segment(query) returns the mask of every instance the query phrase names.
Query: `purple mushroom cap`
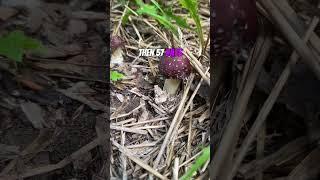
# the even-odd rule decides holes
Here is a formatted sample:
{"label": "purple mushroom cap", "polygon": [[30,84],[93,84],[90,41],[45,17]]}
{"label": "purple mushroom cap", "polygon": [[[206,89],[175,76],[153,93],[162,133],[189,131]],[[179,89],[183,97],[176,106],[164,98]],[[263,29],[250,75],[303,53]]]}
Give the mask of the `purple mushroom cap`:
{"label": "purple mushroom cap", "polygon": [[169,57],[163,56],[160,58],[159,69],[160,73],[166,77],[168,78],[179,79],[183,80],[189,76],[192,70],[192,67],[189,60],[188,60],[186,56],[183,55],[179,57]]}

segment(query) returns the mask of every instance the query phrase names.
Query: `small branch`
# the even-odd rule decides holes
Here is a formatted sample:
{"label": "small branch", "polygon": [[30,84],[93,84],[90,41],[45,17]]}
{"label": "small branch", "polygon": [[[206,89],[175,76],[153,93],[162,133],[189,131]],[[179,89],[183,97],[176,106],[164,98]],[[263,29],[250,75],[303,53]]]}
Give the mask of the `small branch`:
{"label": "small branch", "polygon": [[[305,31],[306,32],[308,28],[299,18],[297,14],[288,3],[286,0],[273,0],[274,4],[278,7],[281,12],[285,17],[290,24],[295,30],[299,35],[302,39]],[[311,34],[309,40],[309,41],[311,45],[319,55],[320,53],[320,39],[318,35],[314,32],[311,32]]]}
{"label": "small branch", "polygon": [[275,6],[271,0],[259,0],[259,1],[270,14],[279,28],[282,32],[283,35],[288,41],[295,49],[309,67],[314,73],[319,80],[320,80],[320,64],[312,52],[307,46],[306,44],[297,34],[286,20],[280,12],[278,8]]}
{"label": "small branch", "polygon": [[179,159],[177,156],[174,161],[173,174],[173,180],[178,180],[178,179],[179,175],[178,177],[179,173]]}
{"label": "small branch", "polygon": [[[264,155],[265,144],[266,132],[266,127],[265,122],[264,124],[261,128],[258,134],[257,139],[257,146],[256,159],[262,159]],[[259,169],[258,173],[255,178],[255,180],[263,180],[263,170],[261,169]]]}

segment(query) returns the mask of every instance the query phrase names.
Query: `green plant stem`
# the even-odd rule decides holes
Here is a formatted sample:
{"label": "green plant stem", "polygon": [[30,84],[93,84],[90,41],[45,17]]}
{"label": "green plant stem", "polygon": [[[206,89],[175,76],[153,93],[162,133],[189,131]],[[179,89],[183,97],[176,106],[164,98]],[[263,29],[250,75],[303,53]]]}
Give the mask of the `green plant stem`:
{"label": "green plant stem", "polygon": [[204,148],[201,155],[196,159],[194,164],[191,167],[179,180],[187,180],[191,179],[195,172],[205,164],[210,158],[210,148],[209,146],[205,148]]}

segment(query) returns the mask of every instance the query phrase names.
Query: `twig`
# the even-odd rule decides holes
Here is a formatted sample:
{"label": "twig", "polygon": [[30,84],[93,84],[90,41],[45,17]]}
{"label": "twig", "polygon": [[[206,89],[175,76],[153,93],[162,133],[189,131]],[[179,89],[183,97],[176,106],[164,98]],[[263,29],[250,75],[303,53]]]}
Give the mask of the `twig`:
{"label": "twig", "polygon": [[300,38],[283,16],[280,12],[278,8],[275,6],[271,0],[259,0],[259,1],[270,14],[275,21],[275,22],[278,26],[286,38],[295,49],[309,67],[315,74],[318,79],[320,80],[320,64],[312,52],[307,46],[305,42]]}
{"label": "twig", "polygon": [[[264,155],[265,142],[266,134],[266,125],[264,122],[264,124],[261,128],[258,134],[257,139],[257,148],[256,159],[262,159]],[[257,176],[256,174],[255,180],[263,180],[263,170],[261,169],[259,169]]]}
{"label": "twig", "polygon": [[116,116],[111,115],[110,120],[121,118],[126,117],[130,115],[134,112],[138,110],[144,106],[146,105],[144,104],[140,104],[139,106],[127,113]]}
{"label": "twig", "polygon": [[[192,125],[193,123],[192,112],[189,118],[189,122],[188,126],[189,124],[188,135],[187,150],[187,157],[189,158],[191,155],[191,151],[192,135]],[[190,106],[190,110],[194,107]]]}
{"label": "twig", "polygon": [[179,159],[177,156],[174,161],[173,174],[173,180],[178,180],[179,174]]}
{"label": "twig", "polygon": [[147,131],[134,128],[129,128],[118,126],[110,125],[110,129],[115,130],[128,132],[133,133],[145,135],[149,133]]}
{"label": "twig", "polygon": [[[144,124],[157,122],[167,120],[170,118],[168,117],[164,117],[160,118],[155,118],[153,119],[140,122],[139,122],[128,124],[123,125],[124,127],[128,127],[133,126],[142,125]],[[120,123],[122,122],[117,122]]]}
{"label": "twig", "polygon": [[[127,180],[127,159],[124,153],[123,152],[121,156],[122,162],[122,178],[123,180]],[[121,144],[124,148],[125,146],[125,138],[126,140],[125,132],[121,131]]]}
{"label": "twig", "polygon": [[210,77],[204,73],[204,71],[201,64],[195,56],[186,48],[184,48],[183,54],[184,54],[191,59],[191,62],[194,66],[197,71],[208,85],[210,85]]}
{"label": "twig", "polygon": [[[283,1],[273,0],[274,4],[278,7],[280,11],[285,17],[291,25],[299,35],[302,38],[308,27],[301,21],[296,13],[288,3],[289,2],[285,0]],[[314,32],[312,32],[310,36],[309,41],[312,47],[320,54],[320,39],[318,35]]]}

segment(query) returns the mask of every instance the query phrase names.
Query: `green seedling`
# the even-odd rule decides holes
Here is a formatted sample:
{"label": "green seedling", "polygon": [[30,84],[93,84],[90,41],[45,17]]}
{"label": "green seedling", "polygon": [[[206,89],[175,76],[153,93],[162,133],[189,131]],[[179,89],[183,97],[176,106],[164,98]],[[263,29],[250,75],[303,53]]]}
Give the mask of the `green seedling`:
{"label": "green seedling", "polygon": [[172,7],[166,8],[163,9],[157,1],[153,0],[150,1],[157,7],[157,9],[162,13],[161,15],[165,17],[171,21],[173,21],[179,26],[183,28],[187,28],[190,29],[189,25],[187,23],[186,19],[179,16],[174,15],[172,9]]}
{"label": "green seedling", "polygon": [[201,24],[201,20],[199,14],[198,7],[199,9],[198,1],[196,0],[179,0],[179,1],[183,8],[187,9],[188,10],[191,17],[195,22],[196,26],[196,31],[199,37],[200,42],[201,46],[204,46],[204,41],[202,29]]}
{"label": "green seedling", "polygon": [[[165,10],[163,9],[157,1],[153,0],[151,0],[152,4],[153,5],[143,3],[142,0],[136,0],[136,4],[140,7],[139,8],[136,12],[140,15],[145,15],[149,16],[153,18],[157,21],[167,29],[173,33],[174,35],[178,36],[178,26],[182,27],[183,28],[189,28],[188,23],[187,25],[186,19],[183,18],[175,15],[169,10],[171,9]],[[171,22],[174,22],[178,25],[176,25]]]}
{"label": "green seedling", "polygon": [[125,78],[125,75],[116,71],[111,71],[110,74],[110,79],[113,83],[114,82],[124,79],[122,78]]}
{"label": "green seedling", "polygon": [[190,168],[179,180],[190,180],[195,173],[210,159],[210,147],[207,147],[202,150],[202,154],[198,157],[197,158],[195,161],[195,162]]}
{"label": "green seedling", "polygon": [[33,52],[43,50],[43,47],[41,42],[35,39],[25,36],[24,32],[22,31],[17,30],[9,33],[6,36],[0,37],[0,55],[4,56],[13,61],[15,63],[19,62],[18,63],[22,62],[23,58],[23,55],[27,52]]}
{"label": "green seedling", "polygon": [[129,16],[134,13],[134,11],[130,9],[124,9],[126,10],[124,15],[122,19],[122,22],[120,22],[124,25],[126,25],[127,24],[129,20]]}
{"label": "green seedling", "polygon": [[[153,18],[170,31],[176,36],[178,36],[178,27],[187,29],[191,29],[187,22],[186,23],[186,19],[179,16],[174,15],[172,8],[162,8],[160,4],[155,0],[151,0],[152,4],[153,5],[143,3],[142,0],[135,0],[136,4],[140,7],[139,8],[136,12],[140,15],[147,15]],[[205,42],[204,40],[200,17],[198,9],[199,5],[198,1],[196,0],[179,0],[180,3],[183,8],[187,9],[190,15],[190,16],[194,21],[196,25],[196,29],[195,30],[199,38],[199,40],[201,47],[204,47]],[[175,24],[171,23],[175,21]]]}

